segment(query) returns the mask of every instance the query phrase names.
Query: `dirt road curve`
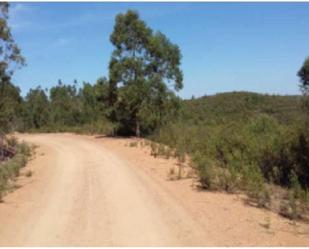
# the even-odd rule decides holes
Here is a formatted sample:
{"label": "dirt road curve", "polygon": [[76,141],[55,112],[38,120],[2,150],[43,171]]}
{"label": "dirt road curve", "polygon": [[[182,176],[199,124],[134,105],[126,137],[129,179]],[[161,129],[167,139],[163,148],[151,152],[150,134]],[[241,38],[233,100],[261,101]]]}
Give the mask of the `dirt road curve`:
{"label": "dirt road curve", "polygon": [[[169,181],[165,178],[171,161],[151,158],[143,149],[125,146],[126,141],[105,138],[97,139],[93,137],[67,134],[38,134],[36,135],[18,135],[19,138],[35,144],[39,146],[35,157],[24,170],[33,170],[33,177],[21,176],[17,182],[21,187],[5,197],[4,203],[0,203],[0,246],[184,246],[229,245],[309,245],[307,230],[302,227],[291,228],[289,221],[270,213],[271,229],[266,230],[262,225],[265,218],[265,211],[246,206],[232,195],[194,191],[190,185],[193,180]],[[298,235],[295,230],[301,231]]]}
{"label": "dirt road curve", "polygon": [[40,165],[31,182],[9,196],[0,208],[1,218],[0,245],[30,246],[44,246],[48,245],[63,246],[95,245],[106,246],[137,246],[182,245],[199,245],[208,240],[207,236],[182,208],[169,197],[167,193],[160,193],[160,186],[152,185],[143,175],[133,171],[129,164],[117,157],[110,151],[94,142],[75,136],[47,135],[22,136],[26,141],[34,143],[40,146],[40,154],[35,161],[36,166]]}

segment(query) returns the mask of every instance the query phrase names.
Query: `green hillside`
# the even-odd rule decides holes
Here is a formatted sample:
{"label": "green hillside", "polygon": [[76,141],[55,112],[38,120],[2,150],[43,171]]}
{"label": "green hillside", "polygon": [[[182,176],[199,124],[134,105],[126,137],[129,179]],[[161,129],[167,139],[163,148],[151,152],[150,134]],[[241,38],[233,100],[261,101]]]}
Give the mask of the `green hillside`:
{"label": "green hillside", "polygon": [[253,117],[256,117],[262,114],[268,115],[276,119],[281,123],[286,124],[297,123],[302,119],[303,113],[301,110],[301,96],[291,96],[269,95],[250,92],[228,92],[209,96],[205,96],[200,98],[183,101],[184,105],[183,115],[184,119],[190,122],[220,122],[218,123],[236,120],[247,120]]}
{"label": "green hillside", "polygon": [[294,188],[298,196],[303,195],[304,199],[309,198],[308,194],[298,194],[298,190],[300,185],[305,189],[309,187],[309,173],[308,169],[309,161],[309,145],[307,139],[307,134],[304,129],[305,116],[302,107],[302,96],[287,96],[269,95],[247,92],[231,92],[182,101],[180,114],[177,119],[173,118],[159,129],[153,137],[154,140],[175,149],[175,154],[181,164],[184,158],[183,154],[189,154],[198,173],[200,182],[202,187],[208,189],[222,190],[230,192],[242,190],[246,192],[262,206],[269,206],[271,193],[265,186],[269,183]]}

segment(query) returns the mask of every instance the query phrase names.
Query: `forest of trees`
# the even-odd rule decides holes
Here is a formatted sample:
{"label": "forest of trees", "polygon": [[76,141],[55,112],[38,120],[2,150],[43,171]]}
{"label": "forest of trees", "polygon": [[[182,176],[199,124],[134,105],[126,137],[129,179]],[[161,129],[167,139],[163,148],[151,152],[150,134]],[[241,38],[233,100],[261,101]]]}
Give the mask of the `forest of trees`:
{"label": "forest of trees", "polygon": [[126,13],[117,15],[113,32],[110,36],[110,40],[115,48],[112,54],[109,66],[109,79],[103,78],[98,79],[96,83],[92,84],[84,82],[81,87],[76,80],[70,84],[64,84],[60,79],[57,85],[49,89],[42,89],[40,86],[34,89],[30,89],[25,98],[20,97],[19,90],[9,81],[2,86],[10,89],[3,89],[2,93],[7,99],[2,98],[3,102],[3,122],[8,122],[6,129],[23,131],[32,130],[60,131],[74,129],[86,129],[103,131],[113,134],[142,136],[149,134],[166,121],[167,117],[176,114],[180,99],[174,93],[182,88],[182,72],[180,68],[181,53],[177,45],[171,43],[165,35],[159,32],[155,32],[142,21],[136,12],[130,10]]}
{"label": "forest of trees", "polygon": [[17,66],[23,66],[25,61],[15,43],[7,24],[8,12],[8,4],[2,3],[0,21],[1,58],[0,69],[0,117],[1,147],[5,134],[16,131],[25,132],[59,132],[66,131],[128,136],[147,137],[154,141],[164,144],[175,150],[175,156],[187,154],[191,157],[198,174],[201,186],[208,189],[215,189],[233,192],[239,190],[247,191],[251,197],[257,199],[262,206],[267,206],[271,198],[267,184],[274,184],[291,190],[290,203],[296,198],[309,203],[309,133],[308,129],[309,119],[309,57],[298,71],[302,96],[276,96],[242,92],[228,93],[188,100],[183,100],[175,94],[183,87],[183,77],[181,69],[181,52],[179,47],[171,42],[164,34],[152,30],[139,16],[137,12],[131,10],[116,16],[114,28],[110,40],[114,48],[110,60],[108,78],[102,77],[93,83],[83,82],[81,86],[76,79],[70,84],[60,81],[48,90],[39,86],[29,91],[24,98],[20,94],[20,90],[11,81],[12,75]]}

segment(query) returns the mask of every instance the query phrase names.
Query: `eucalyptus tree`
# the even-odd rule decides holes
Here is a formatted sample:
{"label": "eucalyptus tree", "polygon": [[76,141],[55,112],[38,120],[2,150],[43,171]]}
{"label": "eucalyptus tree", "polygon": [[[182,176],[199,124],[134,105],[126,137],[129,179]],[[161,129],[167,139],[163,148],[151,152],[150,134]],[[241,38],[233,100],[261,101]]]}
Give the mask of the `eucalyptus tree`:
{"label": "eucalyptus tree", "polygon": [[304,96],[304,108],[309,118],[309,56],[304,62],[302,66],[298,72],[298,75],[300,79],[301,84],[300,87],[302,92]]}
{"label": "eucalyptus tree", "polygon": [[298,72],[298,76],[300,77],[301,85],[302,90],[307,93],[309,92],[309,56],[304,62],[302,66]]}
{"label": "eucalyptus tree", "polygon": [[304,187],[309,188],[309,132],[308,128],[309,122],[309,57],[307,57],[304,62],[297,74],[300,79],[300,88],[303,94],[303,110],[305,114],[305,122],[303,128],[300,132],[298,141],[293,145],[292,151],[294,156],[295,172],[300,182]]}
{"label": "eucalyptus tree", "polygon": [[19,115],[21,111],[22,98],[20,96],[20,91],[18,87],[14,86],[11,82],[11,77],[16,69],[24,65],[25,65],[25,60],[22,56],[19,48],[15,42],[12,35],[10,27],[8,26],[9,10],[9,4],[6,2],[0,2],[0,131],[2,134],[7,132],[12,129],[18,127],[20,120]]}
{"label": "eucalyptus tree", "polygon": [[123,14],[117,14],[114,29],[110,37],[111,42],[115,47],[110,61],[109,70],[110,85],[109,89],[110,105],[114,107],[113,116],[120,124],[127,133],[134,132],[136,136],[141,136],[141,130],[145,131],[155,127],[162,122],[163,116],[166,112],[172,100],[176,99],[174,92],[179,90],[183,87],[182,82],[183,78],[181,68],[180,70],[181,52],[177,45],[171,43],[167,37],[160,32],[155,32],[147,26],[145,22],[140,19],[137,12],[130,10]]}

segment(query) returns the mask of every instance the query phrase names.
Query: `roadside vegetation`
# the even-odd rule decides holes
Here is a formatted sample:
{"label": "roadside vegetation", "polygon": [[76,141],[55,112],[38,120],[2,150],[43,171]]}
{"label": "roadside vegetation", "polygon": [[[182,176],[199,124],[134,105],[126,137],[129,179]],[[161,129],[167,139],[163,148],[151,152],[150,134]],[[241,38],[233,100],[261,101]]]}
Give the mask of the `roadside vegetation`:
{"label": "roadside vegetation", "polygon": [[22,117],[19,115],[22,111],[23,105],[23,100],[17,87],[12,84],[11,79],[15,69],[25,65],[25,60],[22,56],[18,47],[13,38],[9,27],[7,23],[9,11],[9,4],[1,1],[0,6],[0,202],[4,194],[12,188],[15,177],[19,176],[20,169],[25,166],[31,152],[30,147],[24,143],[17,143],[17,140],[13,137],[7,137],[7,133],[16,130],[23,121]]}
{"label": "roadside vegetation", "polygon": [[[17,141],[14,137],[6,138],[6,144],[2,146],[10,149],[10,150],[15,152],[11,157],[5,157],[7,158],[2,157],[0,161],[0,203],[5,193],[11,190],[15,187],[14,183],[16,178],[20,175],[20,170],[25,166],[31,155],[32,148],[25,143],[17,143]],[[30,177],[31,172],[29,171],[25,174]]]}
{"label": "roadside vegetation", "polygon": [[[225,93],[188,100],[183,100],[177,96],[177,92],[183,88],[183,77],[181,69],[181,53],[180,48],[159,31],[153,31],[139,16],[137,12],[129,10],[125,13],[116,15],[114,28],[110,40],[114,48],[110,61],[108,78],[102,77],[93,83],[85,82],[80,83],[76,80],[69,84],[59,80],[57,84],[49,89],[43,89],[39,86],[29,91],[25,97],[21,97],[19,89],[11,81],[10,63],[24,65],[24,60],[8,29],[2,29],[0,37],[3,43],[12,43],[11,47],[2,45],[3,57],[0,67],[0,129],[5,134],[13,131],[30,132],[68,132],[145,137],[150,138],[152,142],[145,144],[150,146],[152,156],[176,157],[179,165],[179,172],[170,172],[181,179],[183,174],[183,166],[189,162],[195,168],[201,188],[210,190],[247,193],[250,202],[261,207],[274,209],[284,215],[294,219],[304,217],[308,212],[309,196],[308,192],[309,184],[309,59],[305,60],[298,73],[302,95],[296,96],[280,96],[243,92]],[[2,25],[6,25],[8,14],[8,4],[2,4]],[[1,169],[8,168],[10,163],[14,164],[11,158]],[[3,135],[2,144],[6,140]]]}
{"label": "roadside vegetation", "polygon": [[[231,193],[246,192],[251,202],[261,207],[271,208],[289,217],[293,216],[292,212],[298,212],[298,216],[305,215],[309,209],[308,179],[309,156],[308,135],[306,127],[306,116],[302,110],[303,99],[299,96],[273,96],[242,92],[234,92],[215,95],[184,101],[182,110],[178,118],[171,121],[159,129],[151,138],[157,142],[165,144],[177,151],[176,155],[185,153],[189,155],[197,172],[201,187],[205,189],[224,191]],[[281,186],[280,190],[273,186]],[[293,206],[297,204],[297,211]]]}

